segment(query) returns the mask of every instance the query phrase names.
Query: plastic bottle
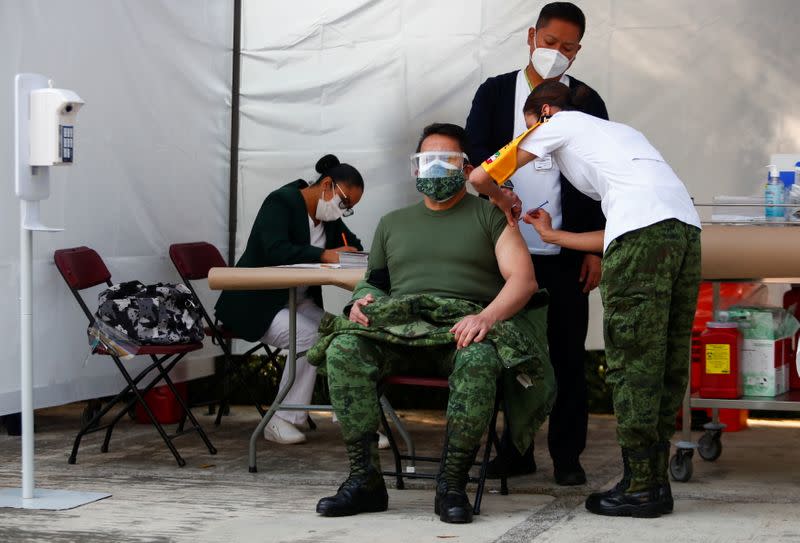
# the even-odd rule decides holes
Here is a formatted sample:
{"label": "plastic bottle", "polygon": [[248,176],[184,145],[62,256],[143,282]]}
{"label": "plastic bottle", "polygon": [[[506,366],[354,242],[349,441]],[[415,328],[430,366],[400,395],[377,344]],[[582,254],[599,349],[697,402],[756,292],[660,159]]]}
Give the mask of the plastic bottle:
{"label": "plastic bottle", "polygon": [[784,208],[776,205],[783,204],[784,190],[784,185],[780,178],[780,175],[777,166],[773,165],[768,165],[769,172],[768,181],[765,187],[765,216],[768,221],[781,221],[784,217]]}
{"label": "plastic bottle", "polygon": [[787,220],[794,222],[800,222],[800,161],[795,166],[795,173],[794,182],[788,189],[786,202],[790,204],[797,204],[796,206],[787,208]]}

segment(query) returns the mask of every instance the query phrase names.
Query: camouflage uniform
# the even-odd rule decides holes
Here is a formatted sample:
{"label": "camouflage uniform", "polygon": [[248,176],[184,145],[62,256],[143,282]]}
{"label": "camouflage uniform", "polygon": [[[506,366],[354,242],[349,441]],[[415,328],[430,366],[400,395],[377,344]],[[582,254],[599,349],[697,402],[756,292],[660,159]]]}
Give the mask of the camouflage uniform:
{"label": "camouflage uniform", "polygon": [[[690,359],[691,335],[700,278],[700,229],[672,219],[627,233],[612,241],[604,255],[602,267],[603,278],[600,287],[605,310],[604,328],[607,362],[607,381],[613,388],[614,408],[618,423],[617,438],[624,450],[647,451],[661,443],[668,442],[675,430],[676,415],[686,389]],[[634,479],[645,480],[649,478],[647,463],[632,461]]]}
{"label": "camouflage uniform", "polygon": [[464,316],[479,313],[482,307],[469,301],[425,295],[384,296],[361,310],[370,318],[370,327],[364,327],[343,317],[325,316],[320,326],[320,340],[308,353],[309,362],[320,366],[321,373],[327,373],[332,404],[339,420],[345,441],[350,442],[377,429],[380,418],[376,384],[388,374],[411,370],[418,374],[449,375],[450,392],[447,413],[451,446],[466,450],[471,449],[478,444],[491,416],[498,377],[504,373],[508,401],[517,406],[508,413],[520,420],[516,425],[512,419],[511,426],[517,429],[515,443],[524,450],[549,412],[555,395],[554,378],[547,354],[544,321],[546,317],[546,293],[538,296],[538,305],[522,311],[514,319],[496,323],[485,340],[457,351],[450,328]]}

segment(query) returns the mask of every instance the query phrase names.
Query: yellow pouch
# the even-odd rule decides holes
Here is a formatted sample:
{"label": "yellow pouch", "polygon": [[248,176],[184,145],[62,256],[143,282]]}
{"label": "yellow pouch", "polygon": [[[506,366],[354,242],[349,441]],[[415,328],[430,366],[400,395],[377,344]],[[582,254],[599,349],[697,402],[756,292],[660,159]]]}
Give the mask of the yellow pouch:
{"label": "yellow pouch", "polygon": [[510,177],[514,174],[517,168],[517,150],[521,141],[543,123],[539,121],[487,159],[481,165],[484,169],[497,184],[502,185]]}

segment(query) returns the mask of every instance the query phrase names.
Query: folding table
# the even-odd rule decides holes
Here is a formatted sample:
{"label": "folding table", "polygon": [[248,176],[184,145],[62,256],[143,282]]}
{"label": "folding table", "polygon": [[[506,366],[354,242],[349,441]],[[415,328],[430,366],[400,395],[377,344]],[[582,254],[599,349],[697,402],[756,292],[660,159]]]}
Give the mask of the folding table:
{"label": "folding table", "polygon": [[[289,289],[289,351],[286,363],[289,375],[286,385],[280,390],[271,406],[251,435],[249,447],[249,471],[253,473],[257,472],[256,457],[256,447],[264,428],[277,410],[332,411],[332,407],[327,405],[283,404],[284,399],[294,383],[296,373],[296,361],[298,354],[296,348],[296,327],[297,287],[333,285],[351,291],[364,276],[365,272],[364,268],[348,269],[330,267],[321,265],[315,267],[213,268],[209,272],[208,277],[209,287],[214,290],[248,290]],[[409,444],[410,438],[386,399],[381,397],[381,403],[395,423],[405,442]]]}

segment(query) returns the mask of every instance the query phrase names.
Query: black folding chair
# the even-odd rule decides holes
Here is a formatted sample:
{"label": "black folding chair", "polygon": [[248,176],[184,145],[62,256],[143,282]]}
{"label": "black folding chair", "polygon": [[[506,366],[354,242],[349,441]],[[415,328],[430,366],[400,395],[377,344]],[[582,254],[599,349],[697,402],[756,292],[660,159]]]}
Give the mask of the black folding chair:
{"label": "black folding chair", "polygon": [[[381,418],[393,454],[395,465],[395,471],[382,471],[383,476],[395,476],[397,489],[405,489],[404,478],[436,479],[437,473],[416,471],[416,462],[442,463],[447,449],[447,437],[446,435],[441,457],[420,456],[416,454],[412,444],[407,454],[401,454],[387,419],[382,402],[381,404]],[[502,380],[498,380],[494,407],[488,430],[488,434],[481,462],[473,462],[473,466],[481,466],[477,477],[470,476],[468,480],[473,483],[477,483],[477,487],[473,507],[473,515],[479,515],[485,486],[486,472],[490,458],[492,447],[498,450],[499,440],[496,430],[497,418],[503,395]],[[381,383],[381,390],[390,385],[413,386],[428,388],[436,388],[449,389],[448,378],[411,376],[407,375],[395,375],[385,378]],[[501,495],[508,495],[507,477],[501,476]],[[414,470],[404,472],[402,468],[402,460],[407,460],[411,462]]]}
{"label": "black folding chair", "polygon": [[[68,462],[75,465],[80,441],[84,435],[102,430],[107,430],[101,449],[103,453],[108,452],[110,438],[117,423],[139,403],[173,455],[179,466],[183,467],[185,463],[172,442],[175,438],[186,433],[197,431],[212,456],[217,451],[177,390],[168,373],[187,353],[203,348],[202,342],[167,345],[144,345],[136,354],[149,356],[152,362],[135,377],[131,377],[122,361],[116,354],[101,347],[96,354],[111,356],[127,383],[126,387],[92,417],[84,422],[77,435]],[[96,320],[80,294],[81,290],[104,284],[111,286],[111,275],[101,258],[95,251],[84,246],[74,248],[57,250],[54,255],[56,265],[91,325]],[[162,381],[168,386],[191,422],[192,427],[186,430],[180,429],[174,434],[168,435],[143,398],[152,388]],[[99,425],[100,419],[120,402],[126,402],[120,412],[107,425]],[[146,377],[154,372],[156,376],[143,388],[138,387]],[[126,400],[132,392],[134,398]]]}
{"label": "black folding chair", "polygon": [[[220,346],[223,352],[223,371],[215,381],[214,386],[222,384],[222,398],[205,403],[210,404],[220,403],[214,425],[219,425],[222,417],[229,407],[231,377],[235,378],[247,393],[262,418],[266,412],[249,384],[232,362],[232,343],[234,339],[241,339],[211,316],[203,305],[192,283],[197,280],[207,280],[210,268],[228,266],[216,246],[206,242],[193,242],[191,243],[172,244],[169,249],[170,257],[183,282],[191,291],[206,323],[206,334],[211,336],[214,343]],[[245,358],[262,349],[267,353],[267,363],[277,364],[278,351],[263,343],[259,343],[243,354]],[[309,418],[309,424],[312,429],[316,427],[313,421]]]}

